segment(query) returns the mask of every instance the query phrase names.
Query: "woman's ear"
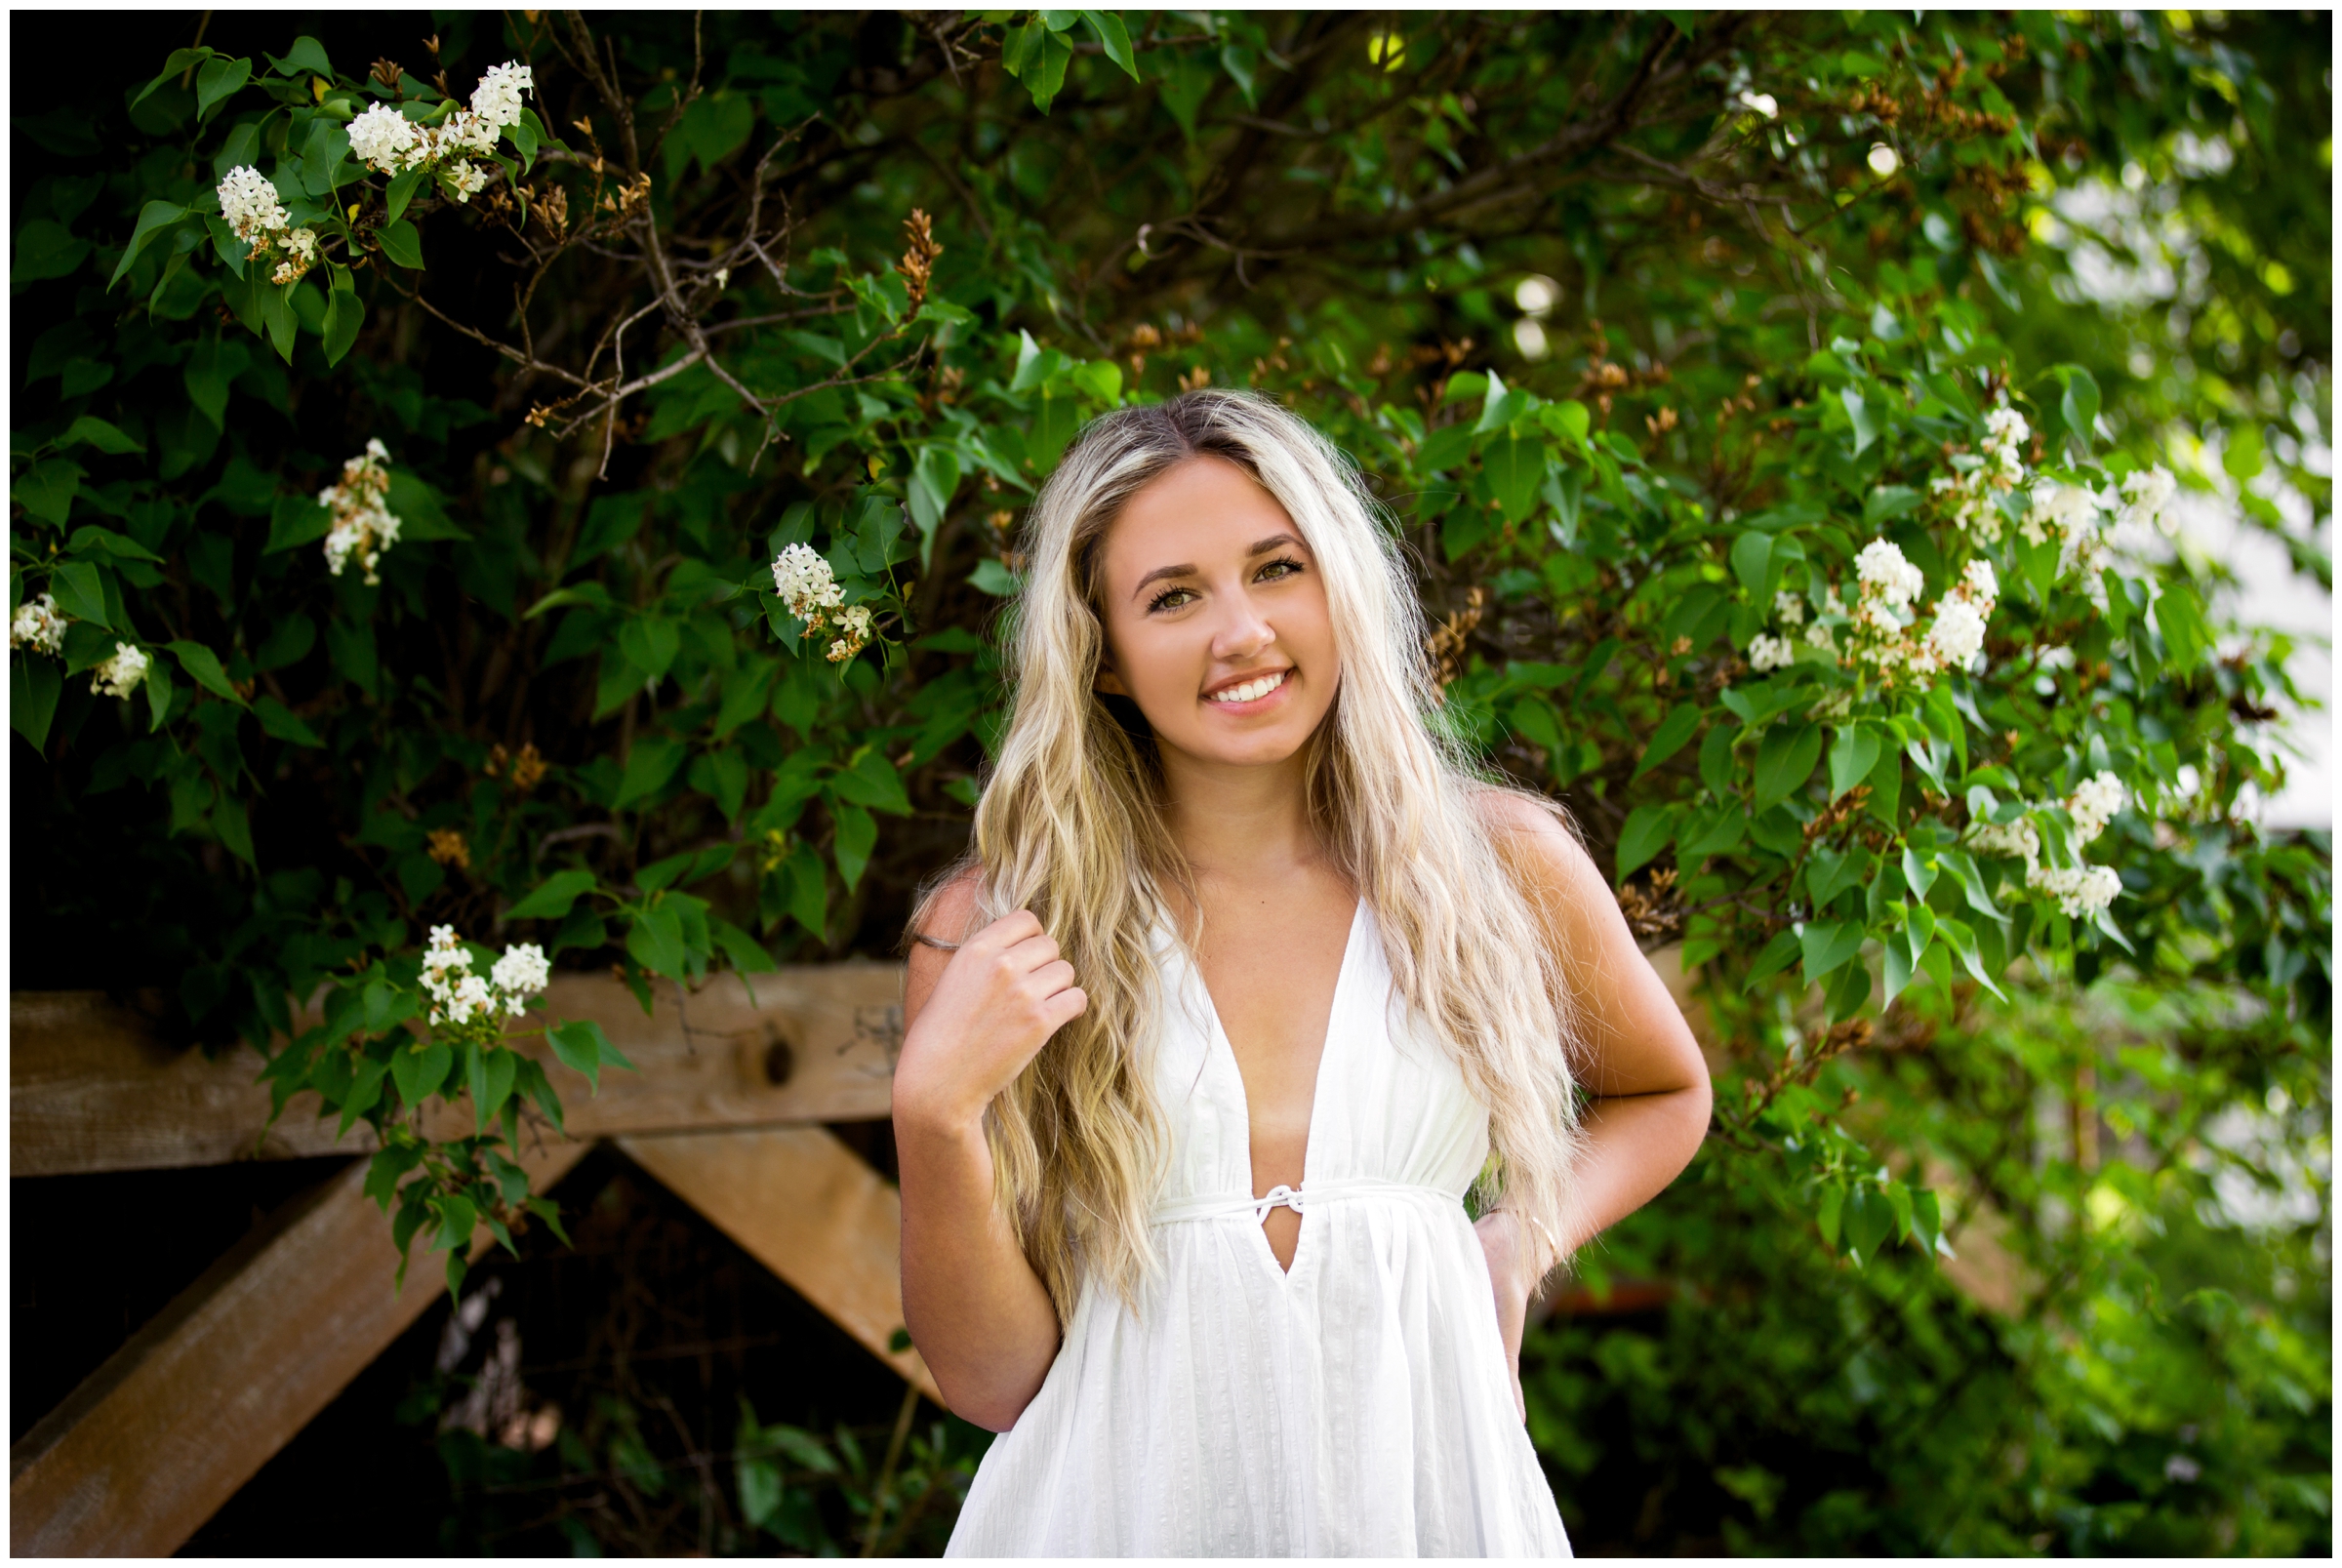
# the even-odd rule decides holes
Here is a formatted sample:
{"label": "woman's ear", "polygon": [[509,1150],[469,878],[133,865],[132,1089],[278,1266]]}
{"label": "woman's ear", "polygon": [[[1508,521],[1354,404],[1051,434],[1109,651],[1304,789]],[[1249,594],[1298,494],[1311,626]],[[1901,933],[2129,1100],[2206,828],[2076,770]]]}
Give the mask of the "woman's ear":
{"label": "woman's ear", "polygon": [[1132,695],[1125,684],[1113,669],[1110,658],[1102,657],[1098,673],[1094,682],[1094,689],[1101,694],[1128,698]]}

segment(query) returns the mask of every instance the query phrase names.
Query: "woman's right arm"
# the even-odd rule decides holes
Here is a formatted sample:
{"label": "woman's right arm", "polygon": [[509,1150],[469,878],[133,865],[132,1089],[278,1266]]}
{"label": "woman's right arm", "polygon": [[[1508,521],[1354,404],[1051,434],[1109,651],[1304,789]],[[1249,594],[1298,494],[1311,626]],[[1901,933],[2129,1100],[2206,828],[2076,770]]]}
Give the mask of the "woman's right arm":
{"label": "woman's right arm", "polygon": [[[1022,909],[991,923],[949,953],[919,942],[909,958],[905,1037],[892,1087],[903,1215],[902,1278],[906,1326],[952,1411],[995,1432],[1010,1428],[1041,1386],[1059,1347],[1059,1323],[1048,1294],[1023,1254],[1012,1226],[994,1203],[992,1163],[982,1126],[985,1109],[1056,1029],[1085,1010],[1087,1000],[1038,920]],[[939,940],[958,938],[973,921],[976,879],[971,872],[946,889],[929,912],[927,934]]]}

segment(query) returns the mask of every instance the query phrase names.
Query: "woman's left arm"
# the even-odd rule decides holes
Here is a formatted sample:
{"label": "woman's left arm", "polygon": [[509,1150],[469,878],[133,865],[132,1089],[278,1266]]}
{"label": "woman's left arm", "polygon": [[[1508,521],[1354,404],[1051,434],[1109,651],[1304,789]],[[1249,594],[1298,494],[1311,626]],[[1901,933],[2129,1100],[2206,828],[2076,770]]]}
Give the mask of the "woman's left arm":
{"label": "woman's left arm", "polygon": [[1500,1321],[1515,1373],[1527,1301],[1543,1275],[1536,1262],[1557,1248],[1567,1256],[1660,1193],[1687,1165],[1703,1140],[1710,1118],[1711,1087],[1706,1065],[1681,1012],[1636,944],[1604,878],[1571,834],[1551,814],[1516,796],[1494,792],[1483,797],[1492,839],[1547,923],[1548,937],[1562,956],[1585,1055],[1579,1078],[1592,1097],[1582,1120],[1586,1146],[1575,1171],[1575,1206],[1564,1235],[1527,1236],[1502,1213],[1484,1216],[1479,1228],[1489,1259]]}

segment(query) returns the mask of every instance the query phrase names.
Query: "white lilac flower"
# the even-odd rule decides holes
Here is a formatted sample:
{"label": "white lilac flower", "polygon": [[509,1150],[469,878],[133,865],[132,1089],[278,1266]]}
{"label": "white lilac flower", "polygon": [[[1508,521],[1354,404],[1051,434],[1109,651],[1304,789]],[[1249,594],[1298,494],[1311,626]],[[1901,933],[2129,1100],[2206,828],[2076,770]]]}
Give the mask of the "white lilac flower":
{"label": "white lilac flower", "polygon": [[2065,804],[2075,824],[2076,844],[2086,844],[2100,835],[2112,818],[2122,810],[2128,798],[2122,783],[2112,772],[2103,771],[2080,783]]}
{"label": "white lilac flower", "polygon": [[1898,546],[1882,538],[1864,547],[1856,559],[1857,574],[1866,600],[1875,599],[1894,611],[1904,610],[1924,588],[1924,579],[1919,570],[1907,561]]}
{"label": "white lilac flower", "polygon": [[93,689],[96,695],[126,698],[146,678],[150,662],[146,654],[129,644],[117,642],[115,654],[97,666],[94,672]]}
{"label": "white lilac flower", "polygon": [[2176,481],[2166,468],[2158,464],[2147,469],[2134,471],[2123,479],[2120,489],[2125,501],[2119,515],[2119,522],[2125,525],[2164,527],[2164,511],[2176,493]]}
{"label": "white lilac flower", "polygon": [[771,564],[777,591],[791,614],[806,623],[809,629],[823,624],[823,612],[840,606],[843,596],[828,562],[807,544],[787,545]]}
{"label": "white lilac flower", "polygon": [[857,650],[845,640],[839,639],[831,642],[827,657],[830,663],[841,663],[853,658]]}
{"label": "white lilac flower", "polygon": [[249,164],[232,170],[219,182],[218,193],[222,215],[238,238],[250,244],[284,228],[290,220],[273,184]]}
{"label": "white lilac flower", "polygon": [[850,639],[860,644],[868,641],[871,628],[871,611],[866,606],[857,605],[843,609],[839,614],[838,623]]}
{"label": "white lilac flower", "polygon": [[1806,640],[1809,645],[1835,654],[1837,649],[1833,627],[1825,623],[1817,623],[1806,632]]}
{"label": "white lilac flower", "polygon": [[1775,618],[1786,626],[1796,626],[1803,623],[1807,612],[1804,598],[1793,591],[1785,589],[1776,593],[1774,603]]}
{"label": "white lilac flower", "polygon": [[2021,857],[2030,865],[2039,862],[2040,843],[2038,831],[2030,819],[2020,818],[2006,824],[1984,824],[1976,828],[1969,839],[1969,847],[1977,852],[1990,855]]}
{"label": "white lilac flower", "polygon": [[389,481],[386,465],[388,454],[379,439],[371,439],[364,453],[345,462],[342,480],[320,492],[317,501],[332,513],[332,522],[323,546],[330,574],[339,577],[353,557],[359,562],[369,585],[379,583],[378,566],[382,555],[398,541],[402,521],[385,506]]}
{"label": "white lilac flower", "polygon": [[471,111],[491,126],[499,129],[518,123],[522,109],[522,95],[534,89],[533,68],[514,60],[490,68],[483,76],[471,98]]}
{"label": "white lilac flower", "polygon": [[458,202],[465,203],[486,185],[486,175],[475,165],[468,162],[458,162],[446,171],[450,185]]}
{"label": "white lilac flower", "polygon": [[1795,646],[1788,638],[1759,634],[1752,640],[1749,649],[1750,667],[1758,672],[1765,672],[1787,666],[1795,661]]}
{"label": "white lilac flower", "polygon": [[2070,868],[2035,866],[2028,873],[2027,886],[2053,899],[2069,918],[2081,918],[2105,910],[2123,889],[2120,875],[2109,866],[2095,865]]}
{"label": "white lilac flower", "polygon": [[2095,531],[2098,498],[2088,487],[2050,480],[2034,487],[2030,505],[2021,528],[2027,542],[2038,544],[2052,539],[2063,540],[2081,530]]}
{"label": "white lilac flower", "polygon": [[66,624],[52,595],[43,591],[19,607],[11,625],[11,646],[56,655],[61,652]]}
{"label": "white lilac flower", "polygon": [[1768,120],[1776,118],[1778,113],[1778,101],[1772,95],[1750,92],[1744,89],[1736,95],[1733,101],[1737,105]]}
{"label": "white lilac flower", "polygon": [[505,1012],[517,1017],[526,1010],[527,999],[544,991],[549,982],[549,964],[541,948],[535,943],[509,945],[504,955],[491,968],[490,982],[504,996]]}
{"label": "white lilac flower", "polygon": [[415,147],[420,139],[416,126],[387,104],[376,104],[354,118],[347,130],[352,154],[361,162],[380,173],[393,175],[399,172],[402,156]]}
{"label": "white lilac flower", "polygon": [[1978,558],[1970,560],[1963,570],[1962,583],[1971,596],[1982,600],[1984,613],[1989,615],[1999,593],[1996,574],[1989,561]]}
{"label": "white lilac flower", "polygon": [[1994,466],[1994,477],[2004,488],[2012,488],[2023,480],[2023,446],[2032,433],[2022,414],[2012,408],[2000,407],[1989,412],[1986,419],[1987,434],[1983,445],[1984,453]]}
{"label": "white lilac flower", "polygon": [[438,145],[442,155],[457,151],[466,151],[484,155],[494,152],[499,127],[479,114],[458,109],[438,131]]}
{"label": "white lilac flower", "polygon": [[1934,622],[1927,634],[1923,649],[1928,663],[1938,668],[1967,668],[1983,650],[1986,630],[1986,616],[1972,599],[1948,594],[1940,604]]}

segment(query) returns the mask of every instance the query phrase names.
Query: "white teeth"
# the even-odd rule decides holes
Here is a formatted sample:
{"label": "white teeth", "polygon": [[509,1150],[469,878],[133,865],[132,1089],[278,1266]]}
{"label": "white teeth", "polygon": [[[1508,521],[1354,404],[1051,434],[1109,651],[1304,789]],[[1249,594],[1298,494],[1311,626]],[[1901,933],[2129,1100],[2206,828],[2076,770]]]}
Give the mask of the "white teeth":
{"label": "white teeth", "polygon": [[1225,704],[1237,704],[1251,702],[1266,696],[1282,685],[1289,671],[1281,671],[1211,694],[1209,701]]}

